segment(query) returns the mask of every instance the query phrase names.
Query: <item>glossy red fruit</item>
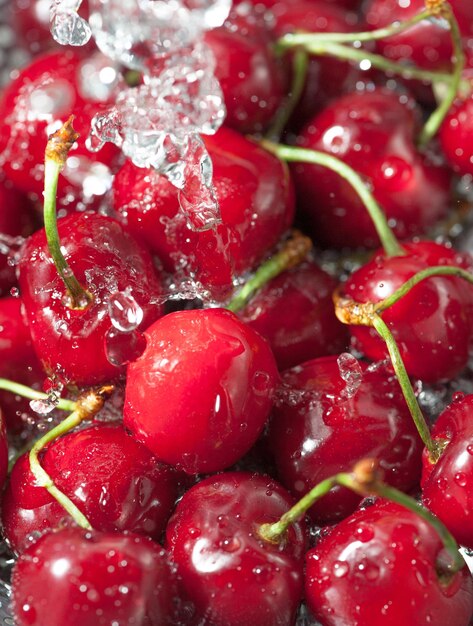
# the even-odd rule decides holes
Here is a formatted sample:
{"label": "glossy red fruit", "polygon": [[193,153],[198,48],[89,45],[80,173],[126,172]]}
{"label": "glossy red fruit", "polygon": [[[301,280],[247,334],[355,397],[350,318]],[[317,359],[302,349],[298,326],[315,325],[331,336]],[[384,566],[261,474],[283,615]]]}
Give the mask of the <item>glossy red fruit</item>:
{"label": "glossy red fruit", "polygon": [[[316,359],[284,373],[281,386],[285,390],[275,409],[269,432],[269,444],[274,456],[280,481],[299,499],[318,483],[339,472],[350,471],[357,462],[366,457],[377,458],[384,471],[386,482],[404,491],[409,491],[417,486],[420,478],[422,446],[397,380],[392,371],[383,365],[369,367],[348,354],[343,354],[338,358],[334,356]],[[352,513],[362,498],[344,487],[335,487],[308,511],[314,521],[322,525],[340,520]]]}
{"label": "glossy red fruit", "polygon": [[[22,300],[18,297],[0,298],[0,376],[21,383],[41,389],[45,376],[32,345],[31,335],[22,310]],[[29,401],[10,392],[0,390],[0,405],[3,410],[5,419],[9,432],[18,432],[23,426],[21,415],[29,412]]]}
{"label": "glossy red fruit", "polygon": [[130,626],[161,626],[174,623],[176,591],[175,586],[175,577],[168,563],[165,551],[157,544],[146,538],[132,535],[92,532],[70,528],[43,536],[18,559],[14,569],[12,582],[15,623],[19,626],[110,626],[114,623]]}
{"label": "glossy red fruit", "polygon": [[275,544],[262,540],[258,535],[258,525],[277,521],[293,504],[291,496],[276,482],[266,477],[240,472],[233,472],[208,478],[191,488],[180,501],[166,531],[166,543],[172,558],[178,568],[181,592],[195,604],[195,622],[223,626],[240,626],[244,624],[263,626],[286,626],[293,623],[302,594],[303,578],[302,568],[305,545],[304,527],[301,521],[291,527],[283,543]]}
{"label": "glossy red fruit", "polygon": [[454,626],[468,626],[473,609],[473,589],[471,577],[466,566],[457,574],[441,576],[437,569],[437,561],[445,554],[440,538],[434,529],[418,515],[396,504],[378,501],[375,505],[357,512],[339,524],[308,553],[306,563],[306,601],[314,616],[326,626],[348,625],[353,626],[416,626],[422,624],[450,624]]}
{"label": "glossy red fruit", "polygon": [[251,141],[229,129],[222,128],[215,136],[204,138],[213,162],[214,182],[223,222],[217,229],[198,233],[191,231],[179,207],[176,188],[153,170],[136,168],[129,160],[116,175],[113,186],[114,206],[125,218],[130,232],[160,258],[166,270],[171,272],[184,271],[191,274],[216,296],[227,295],[232,286],[232,273],[239,275],[258,265],[266,254],[274,247],[291,224],[294,216],[294,192],[288,169],[281,161]]}
{"label": "glossy red fruit", "polygon": [[219,81],[223,92],[227,112],[225,124],[243,133],[251,133],[262,132],[267,128],[278,109],[282,105],[286,90],[287,77],[283,61],[276,58],[270,33],[264,20],[256,16],[248,4],[244,12],[233,11],[223,26],[207,31],[204,39],[214,54],[217,62],[215,70],[215,75]]}
{"label": "glossy red fruit", "polygon": [[[417,151],[415,141],[418,114],[410,98],[382,89],[348,94],[335,101],[309,122],[298,138],[298,144],[302,147],[322,151],[339,158],[364,177],[389,220],[396,236],[402,239],[423,233],[445,215],[449,204],[450,175],[445,168],[432,163]],[[371,218],[355,190],[337,174],[327,168],[298,163],[292,169],[300,206],[314,241],[329,247],[375,247],[379,242]]]}
{"label": "glossy red fruit", "polygon": [[4,484],[7,477],[8,469],[8,447],[6,430],[4,416],[0,407],[0,488],[2,488]]}
{"label": "glossy red fruit", "polygon": [[[381,314],[394,336],[409,375],[429,383],[453,379],[467,364],[469,345],[472,333],[471,311],[473,287],[463,279],[452,277],[433,277],[421,282],[399,301]],[[435,265],[460,266],[469,269],[472,260],[443,245],[426,241],[403,244],[404,256],[387,257],[379,251],[372,260],[354,273],[343,286],[343,294],[354,301],[375,303],[387,297],[419,271]],[[360,326],[349,327],[356,345],[370,360],[378,361],[387,357],[387,350],[384,342],[374,329]]]}
{"label": "glossy red fruit", "polygon": [[[49,134],[61,127],[71,114],[75,115],[74,127],[81,136],[79,144],[71,150],[65,168],[60,176],[58,188],[58,208],[79,205],[90,202],[104,194],[113,159],[119,153],[111,143],[98,153],[90,153],[85,146],[85,140],[89,132],[92,117],[107,106],[106,99],[102,101],[92,97],[93,88],[88,80],[87,60],[75,52],[61,50],[36,59],[20,72],[16,79],[9,84],[0,98],[0,164],[6,175],[19,189],[41,200],[43,189],[44,167],[44,153]],[[94,171],[97,177],[87,175]],[[103,172],[103,180],[99,172]]]}
{"label": "glossy red fruit", "polygon": [[[65,382],[81,385],[91,385],[115,379],[123,373],[123,369],[113,364],[114,360],[106,351],[106,335],[113,327],[109,312],[110,299],[126,292],[133,297],[138,308],[132,312],[141,329],[145,328],[162,314],[162,308],[159,304],[162,288],[150,257],[116,220],[96,214],[86,213],[72,215],[58,221],[59,237],[63,253],[77,279],[92,294],[93,302],[85,310],[72,310],[65,301],[66,289],[49,255],[44,229],[39,230],[27,240],[19,266],[19,282],[35,350],[48,373],[56,375]],[[124,341],[128,341],[130,359],[136,357],[134,333],[124,333]]]}
{"label": "glossy red fruit", "polygon": [[278,381],[277,367],[269,346],[257,333],[243,323],[231,312],[221,309],[184,311],[168,314],[145,331],[147,345],[143,356],[128,366],[124,415],[124,425],[160,459],[189,473],[215,472],[230,466],[243,456],[255,442],[263,428],[272,405],[272,396]]}
{"label": "glossy red fruit", "polygon": [[314,358],[341,352],[347,346],[348,340],[347,329],[335,316],[332,300],[332,294],[336,286],[336,281],[312,261],[308,261],[295,268],[282,273],[262,288],[238,314],[242,320],[268,340],[280,370],[289,368]]}
{"label": "glossy red fruit", "polygon": [[442,149],[450,165],[461,175],[473,175],[473,160],[471,147],[473,140],[473,94],[471,94],[463,99],[459,99],[453,104],[440,129],[439,137]]}
{"label": "glossy red fruit", "polygon": [[451,403],[439,417],[432,430],[432,437],[443,447],[440,459],[434,465],[430,462],[426,453],[424,453],[424,470],[422,480],[422,501],[447,527],[459,543],[469,548],[473,548],[473,530],[471,521],[473,514],[473,425],[472,421],[473,395],[469,395]]}
{"label": "glossy red fruit", "polygon": [[[157,460],[144,446],[140,444],[119,425],[98,424],[90,428],[67,435],[50,445],[40,459],[42,466],[51,477],[56,487],[68,496],[87,518],[95,530],[107,532],[128,531],[148,536],[156,540],[160,539],[177,497],[177,473]],[[15,464],[2,503],[2,520],[4,535],[16,552],[22,552],[30,537],[72,521],[61,505],[42,487],[37,486],[30,468],[29,455],[25,453]]]}
{"label": "glossy red fruit", "polygon": [[[421,67],[429,69],[444,69],[450,66],[452,53],[451,36],[448,28],[439,21],[432,19],[421,21],[413,27],[391,37],[378,41],[377,45],[379,52],[388,58],[395,60],[407,60]],[[390,25],[395,22],[408,19],[425,9],[425,0],[411,0],[407,2],[400,0],[369,0],[364,8],[367,24],[370,28],[375,29]],[[473,5],[463,0],[451,0],[449,3],[452,7],[464,37],[469,37],[473,35]]]}

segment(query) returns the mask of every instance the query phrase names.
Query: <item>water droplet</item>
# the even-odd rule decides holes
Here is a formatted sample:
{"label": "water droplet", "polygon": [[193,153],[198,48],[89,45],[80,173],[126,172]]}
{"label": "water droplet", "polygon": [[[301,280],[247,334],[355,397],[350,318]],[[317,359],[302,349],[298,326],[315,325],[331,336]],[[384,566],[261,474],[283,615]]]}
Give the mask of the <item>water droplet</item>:
{"label": "water droplet", "polygon": [[349,572],[349,564],[343,561],[335,561],[332,568],[334,576],[338,578],[342,578],[346,576]]}
{"label": "water droplet", "polygon": [[271,386],[271,379],[270,375],[266,372],[262,371],[257,371],[253,376],[251,385],[254,392],[258,394],[267,394]]}
{"label": "water droplet", "polygon": [[465,397],[465,393],[461,391],[458,391],[454,393],[452,397],[452,402],[457,402],[463,400]]}
{"label": "water droplet", "polygon": [[458,472],[454,475],[454,479],[455,483],[461,487],[466,487],[468,482],[468,480],[467,475],[463,472]]}
{"label": "water droplet", "polygon": [[136,330],[130,332],[124,333],[111,326],[105,336],[105,350],[108,361],[113,365],[119,367],[124,365],[139,358],[146,348],[146,340],[145,335]]}
{"label": "water droplet", "polygon": [[219,542],[219,547],[226,552],[233,553],[239,550],[241,546],[241,543],[238,538],[234,537],[226,537]]}
{"label": "water droplet", "polygon": [[348,353],[343,353],[338,357],[337,362],[341,378],[345,381],[346,385],[345,389],[340,394],[342,398],[349,399],[353,397],[357,392],[362,382],[363,376],[363,372],[360,364],[354,356]]}
{"label": "water droplet", "polygon": [[54,0],[51,5],[50,22],[51,33],[56,42],[62,45],[83,46],[89,41],[92,33],[87,21],[78,15],[77,11],[79,8],[82,0]]}
{"label": "water droplet", "polygon": [[363,525],[359,525],[356,530],[355,533],[358,540],[364,543],[371,541],[374,537],[375,534],[372,526],[365,524]]}
{"label": "water droplet", "polygon": [[137,328],[143,319],[143,311],[131,293],[131,289],[127,288],[124,292],[116,291],[109,296],[108,307],[110,319],[114,327],[118,330],[124,333],[129,333]]}

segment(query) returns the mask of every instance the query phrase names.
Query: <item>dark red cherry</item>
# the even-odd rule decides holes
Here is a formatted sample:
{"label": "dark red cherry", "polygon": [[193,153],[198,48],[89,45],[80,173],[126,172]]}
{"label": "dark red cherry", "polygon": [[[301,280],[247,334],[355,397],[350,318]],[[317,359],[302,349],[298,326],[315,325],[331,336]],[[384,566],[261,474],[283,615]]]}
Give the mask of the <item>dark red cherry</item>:
{"label": "dark red cherry", "polygon": [[[449,201],[450,175],[444,167],[432,163],[417,151],[415,141],[418,114],[409,98],[383,89],[348,94],[335,101],[309,122],[298,138],[298,143],[301,147],[322,151],[339,158],[363,176],[386,214],[397,237],[404,238],[423,233],[446,214]],[[380,243],[368,213],[355,190],[336,173],[324,167],[298,163],[292,167],[300,206],[314,241],[330,247],[374,247]]]}
{"label": "dark red cherry", "polygon": [[[122,328],[128,323],[129,313],[140,329],[145,328],[163,313],[159,302],[162,295],[161,285],[150,257],[116,220],[95,214],[86,213],[72,215],[58,221],[59,237],[63,253],[77,279],[92,296],[92,302],[85,310],[73,310],[66,303],[66,289],[49,255],[44,229],[39,230],[27,240],[19,266],[19,283],[35,349],[47,372],[59,376],[63,381],[80,385],[90,385],[118,378],[124,370],[114,364],[113,354],[107,353],[107,333],[113,328],[112,323]],[[124,309],[115,321],[109,313],[116,298],[123,298],[124,294],[128,297],[119,305]],[[129,342],[130,359],[135,357],[134,336],[131,332],[125,334]],[[127,311],[129,295],[135,300]],[[122,312],[127,319],[120,320]]]}
{"label": "dark red cherry", "polygon": [[[270,426],[269,441],[275,460],[280,480],[296,497],[301,497],[319,482],[339,472],[348,471],[363,458],[376,458],[385,472],[386,482],[405,492],[415,488],[420,479],[422,446],[396,377],[385,365],[368,366],[347,353],[338,358],[334,356],[312,360],[284,373],[282,380],[282,390]],[[354,511],[362,498],[348,489],[338,486],[309,509],[309,514],[313,520],[322,525],[342,519]]]}
{"label": "dark red cherry", "polygon": [[355,626],[416,626],[423,624],[448,624],[454,626],[468,626],[473,610],[473,589],[471,577],[466,566],[459,573],[441,576],[437,568],[437,562],[445,553],[440,539],[433,527],[416,514],[394,503],[379,501],[374,505],[357,512],[333,528],[307,555],[305,594],[307,603],[317,620],[327,626],[351,625]]}
{"label": "dark red cherry", "polygon": [[[419,22],[415,26],[395,35],[377,42],[379,52],[388,58],[395,60],[406,60],[412,62],[421,67],[431,69],[439,69],[449,67],[451,63],[452,50],[450,30],[438,20],[430,19]],[[407,3],[402,0],[368,0],[365,7],[367,25],[373,29],[388,26],[395,22],[408,19],[425,9],[425,0],[411,0]],[[473,5],[463,0],[451,0],[450,4],[458,21],[462,34],[466,37],[473,36]]]}
{"label": "dark red cherry", "polygon": [[85,140],[89,132],[92,117],[107,106],[106,102],[93,97],[93,81],[90,77],[90,61],[75,52],[62,50],[37,58],[21,71],[5,90],[0,99],[0,164],[6,175],[19,189],[41,200],[43,189],[44,167],[44,153],[49,134],[61,127],[71,114],[75,115],[74,127],[82,137],[79,143],[70,153],[58,184],[58,208],[90,202],[104,194],[110,182],[110,167],[118,151],[111,143],[98,153],[89,152],[85,146]]}
{"label": "dark red cherry", "polygon": [[[459,278],[451,277],[434,277],[423,281],[381,315],[394,336],[409,375],[431,383],[452,379],[466,366],[470,339],[472,334],[471,312],[473,288],[470,284]],[[427,241],[402,245],[406,253],[402,256],[387,257],[379,251],[372,260],[354,273],[343,286],[343,294],[354,301],[375,303],[390,295],[414,274],[431,266],[444,265],[470,267],[472,261],[448,247]],[[386,358],[387,350],[384,342],[374,329],[353,325],[350,329],[357,348],[374,361]]]}
{"label": "dark red cherry", "polygon": [[440,129],[439,137],[442,149],[450,165],[461,175],[473,175],[473,160],[471,148],[473,140],[473,94],[470,94],[463,99],[459,99],[453,104]]}
{"label": "dark red cherry", "polygon": [[347,345],[347,329],[336,319],[332,302],[332,294],[336,286],[334,279],[312,261],[308,261],[293,269],[284,272],[264,286],[250,301],[244,309],[238,313],[239,317],[268,340],[280,370],[294,366],[313,358],[341,352]]}
{"label": "dark red cherry", "polygon": [[47,534],[30,546],[18,560],[13,571],[12,586],[13,612],[17,626],[110,626],[115,623],[130,626],[162,626],[174,623],[176,592],[175,576],[168,562],[165,551],[150,539],[130,534],[89,532],[75,527]]}
{"label": "dark red cherry", "polygon": [[163,177],[152,170],[137,168],[129,160],[116,175],[113,186],[115,209],[125,217],[130,232],[158,256],[169,272],[186,271],[217,295],[227,294],[232,284],[232,273],[239,275],[258,265],[267,253],[274,247],[291,224],[294,216],[294,193],[288,169],[281,161],[251,141],[229,129],[223,128],[214,136],[205,138],[206,145],[212,158],[214,182],[223,222],[217,229],[198,233],[191,231],[178,203],[177,190]]}
{"label": "dark red cherry", "polygon": [[268,29],[263,19],[258,20],[251,10],[251,6],[247,5],[245,12],[233,12],[223,26],[208,31],[203,38],[214,54],[216,59],[215,75],[219,81],[223,92],[227,112],[225,124],[243,133],[262,132],[268,126],[278,109],[282,104],[286,89],[286,72],[282,61],[277,59],[272,47],[273,42]]}
{"label": "dark red cherry", "polygon": [[[177,474],[169,467],[161,463],[119,425],[98,424],[84,430],[69,434],[50,445],[40,459],[41,465],[51,477],[56,487],[68,496],[86,517],[94,529],[105,532],[120,531],[129,531],[159,540],[168,520],[177,497]],[[30,468],[29,455],[25,453],[15,464],[2,503],[2,519],[4,534],[15,552],[21,552],[27,543],[29,536],[59,527],[67,520],[72,522],[62,506],[42,487],[37,486]]]}
{"label": "dark red cherry", "polygon": [[0,488],[2,488],[4,484],[7,477],[8,469],[8,447],[6,430],[4,416],[0,407]]}
{"label": "dark red cherry", "polygon": [[[0,376],[14,381],[41,389],[45,376],[32,345],[31,335],[22,310],[22,300],[18,297],[0,298]],[[29,401],[8,391],[0,391],[0,402],[9,432],[18,432],[23,426],[21,415],[29,412]]]}
{"label": "dark red cherry", "polygon": [[426,454],[424,454],[424,470],[422,480],[422,501],[447,527],[459,543],[473,549],[473,530],[471,521],[473,514],[473,424],[472,420],[473,402],[473,394],[451,403],[439,417],[432,430],[432,436],[443,449],[440,459],[434,464],[430,462]]}
{"label": "dark red cherry", "polygon": [[243,456],[255,442],[263,428],[272,405],[272,395],[278,380],[277,366],[270,349],[264,339],[230,312],[222,309],[209,309],[170,313],[154,324],[145,333],[147,343],[146,350],[140,358],[128,366],[124,415],[124,425],[160,459],[189,473],[215,472],[230,466]]}
{"label": "dark red cherry", "polygon": [[166,531],[166,544],[178,569],[181,592],[194,603],[196,611],[196,623],[217,626],[240,626],[244,624],[263,626],[285,626],[293,623],[302,592],[302,565],[305,546],[304,528],[301,522],[292,526],[282,544],[266,542],[258,536],[258,525],[277,521],[293,504],[291,496],[276,482],[266,477],[240,472],[232,472],[207,478],[190,489],[179,503]]}

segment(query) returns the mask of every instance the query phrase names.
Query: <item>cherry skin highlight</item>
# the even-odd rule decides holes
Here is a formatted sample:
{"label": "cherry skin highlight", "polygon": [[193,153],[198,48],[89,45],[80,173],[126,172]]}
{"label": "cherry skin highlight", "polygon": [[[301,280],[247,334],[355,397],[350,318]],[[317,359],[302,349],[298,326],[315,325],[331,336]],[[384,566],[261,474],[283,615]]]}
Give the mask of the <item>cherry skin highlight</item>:
{"label": "cherry skin highlight", "polygon": [[[120,425],[98,424],[92,427],[67,435],[49,445],[40,458],[41,465],[51,477],[57,487],[71,499],[86,517],[94,529],[105,532],[120,531],[129,531],[159,540],[170,515],[178,494],[178,475],[170,468],[159,462],[145,447],[134,440]],[[27,543],[30,535],[61,527],[65,521],[73,523],[61,505],[42,487],[37,486],[30,468],[29,455],[25,453],[15,464],[2,503],[2,520],[4,535],[15,552],[21,552]]]}
{"label": "cherry skin highlight", "polygon": [[196,611],[196,623],[208,623],[214,626],[240,626],[245,623],[261,626],[286,626],[293,623],[302,594],[305,540],[304,525],[300,522],[291,526],[282,544],[266,542],[258,536],[258,525],[277,521],[293,504],[291,496],[276,482],[266,477],[242,472],[231,472],[207,478],[191,488],[180,501],[166,531],[166,544],[178,568],[181,593],[194,603]]}
{"label": "cherry skin highlight", "polygon": [[357,512],[342,522],[319,541],[316,547],[307,554],[305,594],[307,603],[314,616],[326,626],[345,624],[352,626],[418,626],[422,624],[451,624],[455,626],[468,626],[473,609],[473,584],[466,565],[459,573],[442,578],[437,571],[437,560],[444,547],[436,531],[418,515],[394,503],[379,501],[374,505]]}
{"label": "cherry skin highlight", "polygon": [[58,221],[59,238],[64,255],[78,281],[92,295],[93,303],[83,310],[74,310],[68,307],[66,289],[53,263],[48,250],[44,228],[28,238],[19,267],[19,282],[35,350],[47,373],[56,375],[65,382],[81,385],[92,385],[116,379],[122,375],[124,369],[114,365],[108,360],[106,352],[106,333],[113,327],[108,311],[110,297],[115,293],[128,289],[144,314],[139,328],[145,328],[162,314],[161,306],[153,303],[153,299],[159,301],[162,291],[161,284],[150,257],[116,220],[99,215],[86,213],[72,215]]}
{"label": "cherry skin highlight", "polygon": [[[471,314],[473,287],[463,279],[455,277],[433,277],[421,282],[400,300],[381,314],[395,339],[409,375],[431,383],[453,379],[466,365],[468,358],[468,346],[472,331]],[[416,273],[431,266],[441,265],[458,266],[469,269],[472,260],[445,246],[427,241],[403,244],[404,256],[387,257],[379,251],[371,261],[352,274],[343,287],[343,295],[357,302],[378,302],[391,294]],[[357,348],[370,359],[376,361],[386,358],[388,354],[385,344],[374,329],[351,325],[350,330]]]}
{"label": "cherry skin highlight", "polygon": [[432,437],[443,447],[441,457],[434,465],[430,462],[426,453],[424,455],[424,468],[422,480],[422,501],[446,526],[461,545],[469,548],[473,548],[473,531],[471,521],[473,513],[473,426],[471,417],[473,409],[473,396],[469,395],[451,403],[438,418],[432,430]]}
{"label": "cherry skin highlight", "polygon": [[215,472],[230,466],[242,457],[256,441],[264,426],[272,405],[272,397],[278,378],[276,363],[269,347],[264,339],[230,312],[222,309],[208,309],[170,313],[154,324],[145,332],[147,347],[141,357],[128,366],[124,415],[124,425],[161,460],[190,473]]}
{"label": "cherry skin highlight", "polygon": [[146,538],[130,534],[89,532],[76,528],[72,528],[45,535],[27,549],[15,565],[12,581],[12,600],[16,626],[109,626],[114,622],[131,626],[160,626],[173,624],[175,615],[176,582],[165,552],[159,545]]}
{"label": "cherry skin highlight", "polygon": [[[323,480],[340,472],[350,471],[357,462],[364,458],[376,458],[385,472],[386,483],[407,492],[416,487],[420,479],[422,443],[418,435],[396,378],[391,369],[382,364],[370,368],[350,355],[345,354],[338,358],[334,356],[312,360],[284,373],[282,377],[282,393],[273,414],[269,432],[269,443],[282,484],[299,498]],[[352,513],[362,498],[344,487],[336,486],[307,511],[311,518],[320,525],[336,522]]]}

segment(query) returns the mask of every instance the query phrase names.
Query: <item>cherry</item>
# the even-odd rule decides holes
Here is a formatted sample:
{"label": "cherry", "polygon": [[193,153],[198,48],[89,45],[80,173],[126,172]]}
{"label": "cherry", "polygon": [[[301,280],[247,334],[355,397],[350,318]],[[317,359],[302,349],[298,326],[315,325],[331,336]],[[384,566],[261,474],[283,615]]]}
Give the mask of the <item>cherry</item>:
{"label": "cherry", "polygon": [[473,428],[471,420],[471,414],[473,406],[473,396],[469,395],[451,403],[439,417],[432,430],[432,436],[441,446],[442,452],[440,458],[434,465],[425,453],[424,458],[424,470],[422,480],[422,494],[423,502],[447,527],[460,544],[473,548],[473,535],[471,521],[473,513]]}
{"label": "cherry", "polygon": [[8,469],[8,449],[7,436],[6,431],[5,422],[2,410],[0,408],[0,488],[3,486],[7,477]]}
{"label": "cherry", "polygon": [[[408,59],[418,66],[430,69],[438,69],[450,67],[452,53],[451,36],[449,30],[436,20],[430,19],[419,22],[411,28],[395,35],[377,42],[378,50],[386,57],[395,60]],[[365,8],[367,25],[375,29],[390,25],[395,22],[408,19],[425,9],[425,0],[411,0],[407,3],[400,0],[368,0]],[[450,4],[457,19],[463,36],[468,37],[473,35],[473,8],[471,4],[462,0],[450,0]]]}
{"label": "cherry", "polygon": [[302,586],[302,563],[305,544],[304,527],[302,523],[293,524],[282,543],[265,541],[258,534],[258,526],[278,520],[293,504],[291,496],[276,482],[266,477],[240,472],[231,472],[207,478],[190,489],[179,503],[167,527],[166,542],[171,555],[178,568],[181,591],[195,604],[197,623],[208,623],[214,626],[239,626],[246,623],[267,626],[292,624],[301,598]]}
{"label": "cherry", "polygon": [[279,275],[262,288],[238,314],[241,319],[268,340],[280,370],[286,369],[304,362],[312,358],[338,353],[346,347],[347,343],[346,329],[338,321],[335,316],[332,303],[332,293],[336,287],[335,280],[323,270],[313,261],[308,261]]}
{"label": "cherry", "polygon": [[[116,220],[99,215],[87,213],[71,215],[58,221],[61,249],[76,277],[92,296],[92,302],[84,309],[71,309],[66,301],[67,292],[48,251],[44,229],[39,230],[27,240],[19,266],[19,283],[35,349],[47,372],[56,375],[65,382],[81,385],[92,385],[118,378],[124,371],[109,360],[115,361],[107,350],[106,335],[113,328],[109,310],[112,299],[132,296],[137,310],[132,312],[140,328],[145,328],[162,314],[160,300],[162,291],[160,282],[149,256]],[[133,333],[121,333],[128,344],[129,359],[136,357]]]}
{"label": "cherry", "polygon": [[147,344],[143,355],[128,366],[124,415],[125,426],[161,460],[182,469],[188,473],[215,472],[230,466],[243,456],[255,442],[263,428],[272,405],[272,395],[278,380],[276,363],[268,345],[257,333],[243,323],[231,312],[220,309],[207,309],[170,313],[152,325],[145,333]]}
{"label": "cherry", "polygon": [[286,76],[284,66],[276,57],[271,47],[272,41],[264,20],[260,19],[247,7],[244,13],[233,11],[222,27],[207,31],[204,39],[213,52],[217,61],[215,75],[221,86],[227,111],[225,124],[243,133],[263,132],[282,103],[286,88]]}
{"label": "cherry", "polygon": [[160,258],[166,270],[174,272],[184,267],[217,296],[227,293],[232,284],[232,271],[239,275],[258,265],[262,259],[277,243],[284,232],[290,227],[294,214],[294,200],[292,184],[287,167],[279,160],[253,142],[228,129],[222,128],[214,137],[205,137],[205,142],[213,161],[214,182],[223,224],[216,229],[199,233],[191,231],[179,207],[177,191],[168,181],[153,170],[137,168],[129,160],[117,174],[113,184],[114,206],[125,218],[130,232]]}
{"label": "cherry", "polygon": [[[375,197],[384,209],[397,237],[404,238],[422,233],[446,215],[449,197],[450,176],[445,168],[435,165],[417,151],[413,140],[419,114],[410,98],[383,89],[349,94],[335,101],[310,121],[297,139],[301,147],[322,151],[339,158],[365,177]],[[380,243],[372,222],[358,195],[350,185],[329,169],[300,163],[293,166],[294,179],[301,208],[315,242],[332,247],[374,247]]]}
{"label": "cherry", "polygon": [[[44,169],[44,153],[48,134],[57,129],[73,112],[76,116],[75,128],[85,139],[88,134],[92,117],[107,106],[106,101],[99,101],[92,97],[91,87],[85,77],[90,69],[89,61],[76,53],[59,51],[37,58],[19,73],[16,79],[7,86],[0,100],[0,164],[6,175],[19,189],[38,198],[42,198]],[[102,172],[108,181],[109,169],[118,150],[110,144],[98,153],[89,152],[82,141],[71,153],[59,184],[59,208],[90,202],[105,193],[106,185],[94,183]]]}
{"label": "cherry", "polygon": [[[97,424],[92,427],[67,435],[51,444],[41,458],[41,465],[50,476],[57,488],[70,497],[89,520],[94,529],[101,531],[128,531],[149,536],[154,539],[160,539],[177,497],[177,474],[170,468],[162,464],[143,446],[134,440],[121,426],[109,424]],[[42,487],[37,486],[30,468],[29,455],[25,454],[19,458],[14,467],[2,504],[2,516],[4,535],[17,553],[22,551],[31,535],[61,526],[68,517],[61,505]]]}
{"label": "cherry", "polygon": [[[468,346],[472,331],[471,321],[472,287],[462,279],[454,277],[433,277],[421,282],[395,304],[382,313],[382,317],[394,336],[409,375],[429,383],[453,379],[466,365],[468,357]],[[382,252],[378,252],[373,259],[351,275],[343,287],[344,295],[357,302],[378,302],[391,294],[417,272],[431,266],[441,265],[458,266],[468,269],[472,260],[443,245],[425,241],[403,244],[405,256],[386,257]],[[350,330],[354,339],[355,346],[369,358],[376,361],[387,357],[387,350],[384,342],[373,329],[360,326],[351,326]]]}
{"label": "cherry", "polygon": [[[369,367],[348,354],[342,354],[338,359],[334,356],[312,360],[283,374],[282,383],[285,392],[278,403],[270,426],[269,441],[281,482],[299,498],[324,479],[341,471],[350,471],[356,462],[366,457],[376,458],[385,472],[386,482],[405,492],[415,488],[420,478],[422,445],[397,381],[391,370],[383,365]],[[332,523],[347,516],[355,510],[362,498],[346,488],[338,486],[308,510],[313,520],[320,524]]]}
{"label": "cherry", "polygon": [[14,568],[12,582],[12,595],[15,623],[20,626],[109,626],[114,623],[132,626],[159,626],[174,623],[175,577],[168,563],[165,551],[157,544],[145,537],[112,533],[87,532],[81,529],[71,528],[47,534],[30,546],[18,560]]}
{"label": "cherry", "polygon": [[352,626],[417,626],[421,624],[451,624],[455,626],[468,626],[473,609],[471,577],[466,567],[454,574],[440,571],[443,544],[432,526],[418,515],[394,503],[379,501],[374,505],[359,511],[340,523],[327,535],[322,537],[314,549],[307,554],[305,595],[307,603],[314,616],[326,626],[345,624]]}
{"label": "cherry", "polygon": [[458,99],[451,108],[441,127],[439,135],[442,149],[450,165],[461,175],[469,174],[473,176],[473,163],[471,153],[471,145],[473,138],[473,125],[472,121],[473,111],[473,94],[469,94],[468,96],[462,99]]}

